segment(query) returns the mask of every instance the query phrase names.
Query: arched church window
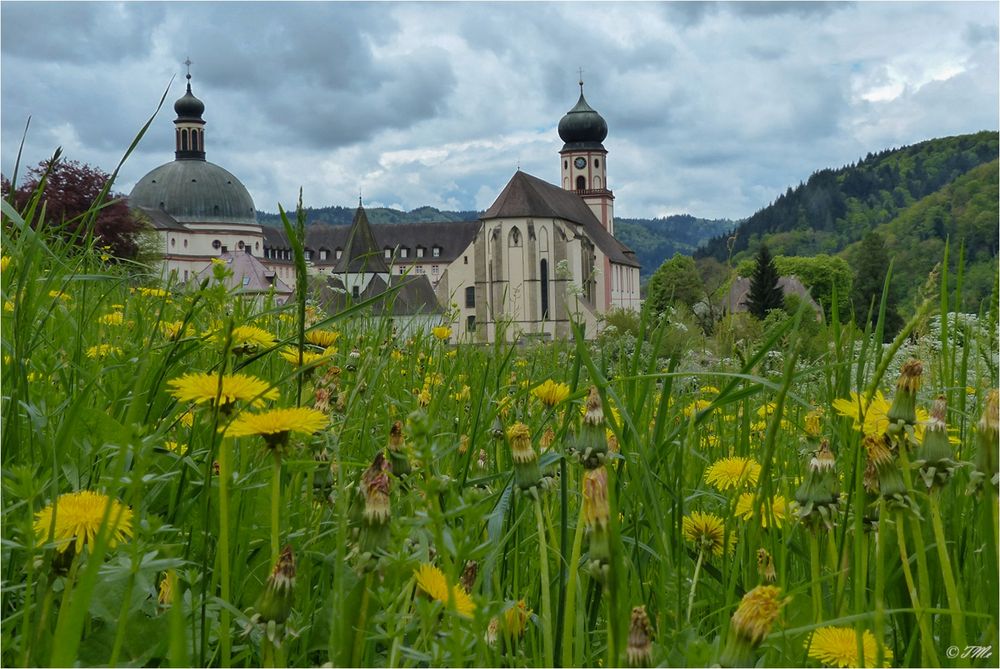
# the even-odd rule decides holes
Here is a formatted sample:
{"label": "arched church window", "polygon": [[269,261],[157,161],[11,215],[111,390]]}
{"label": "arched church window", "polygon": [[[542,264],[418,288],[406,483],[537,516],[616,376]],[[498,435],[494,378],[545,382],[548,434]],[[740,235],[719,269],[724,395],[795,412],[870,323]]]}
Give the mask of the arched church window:
{"label": "arched church window", "polygon": [[181,149],[185,151],[188,150],[188,132],[186,129],[182,129],[181,134]]}
{"label": "arched church window", "polygon": [[586,182],[584,176],[581,175],[576,177],[576,190],[584,190],[586,187]]}
{"label": "arched church window", "polygon": [[540,261],[540,276],[539,274],[541,294],[540,293],[541,318],[543,321],[549,319],[548,263],[545,258]]}

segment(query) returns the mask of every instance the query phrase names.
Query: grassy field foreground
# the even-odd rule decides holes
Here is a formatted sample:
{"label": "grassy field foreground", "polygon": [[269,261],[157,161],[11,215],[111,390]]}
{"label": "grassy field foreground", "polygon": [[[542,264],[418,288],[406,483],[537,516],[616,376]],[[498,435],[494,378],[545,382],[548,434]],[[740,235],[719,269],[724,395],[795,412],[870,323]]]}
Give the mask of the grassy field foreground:
{"label": "grassy field foreground", "polygon": [[292,666],[992,666],[997,640],[997,311],[940,319],[961,296],[961,278],[942,273],[900,337],[883,347],[880,335],[837,325],[805,327],[803,310],[774,319],[752,337],[724,330],[707,339],[680,321],[645,314],[636,332],[613,330],[598,340],[523,346],[448,346],[445,329],[407,338],[366,315],[365,304],[331,316],[301,298],[283,306],[231,296],[215,280],[193,291],[153,282],[138,268],[109,261],[100,250],[36,231],[37,208],[17,213],[4,202],[2,280],[3,665]]}

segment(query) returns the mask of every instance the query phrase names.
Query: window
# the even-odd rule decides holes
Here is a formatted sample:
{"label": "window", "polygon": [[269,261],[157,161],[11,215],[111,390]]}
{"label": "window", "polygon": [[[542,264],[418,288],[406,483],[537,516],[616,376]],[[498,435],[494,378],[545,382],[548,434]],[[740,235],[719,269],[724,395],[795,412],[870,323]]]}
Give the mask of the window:
{"label": "window", "polygon": [[356,285],[352,287],[352,296],[354,299],[358,299],[360,293],[359,286]]}
{"label": "window", "polygon": [[546,259],[540,260],[540,283],[541,295],[540,293],[541,319],[544,321],[549,319],[549,303],[548,280],[548,263]]}
{"label": "window", "polygon": [[399,250],[399,257],[404,259],[408,257],[408,248],[406,247],[401,247]]}
{"label": "window", "polygon": [[439,266],[437,265],[433,265],[432,268],[432,274],[436,276],[437,275],[439,274]]}
{"label": "window", "polygon": [[335,252],[335,256],[337,260],[341,259],[341,258],[343,254],[343,250],[339,248],[337,248]]}
{"label": "window", "polygon": [[312,250],[305,250],[305,260],[310,261],[312,260],[312,254],[313,254]]}
{"label": "window", "polygon": [[416,257],[419,258],[423,258],[425,250],[424,247],[419,246],[417,247],[416,248]]}
{"label": "window", "polygon": [[248,286],[250,281],[250,277],[248,276],[244,276],[242,281],[242,285],[243,287],[247,287]]}
{"label": "window", "polygon": [[415,270],[416,274],[422,275],[425,273],[424,268],[424,267],[420,265],[416,265]]}
{"label": "window", "polygon": [[521,243],[521,234],[518,227],[514,227],[511,231],[509,237],[509,246],[514,247],[519,247]]}
{"label": "window", "polygon": [[183,247],[186,248],[188,247],[188,240],[185,238],[183,241]]}
{"label": "window", "polygon": [[171,247],[174,247],[176,244],[176,238],[171,238]]}
{"label": "window", "polygon": [[436,258],[440,257],[441,253],[441,247],[437,246],[432,247],[432,257]]}
{"label": "window", "polygon": [[581,175],[576,178],[576,190],[584,190],[586,187],[585,177]]}
{"label": "window", "polygon": [[189,276],[189,272],[188,270],[184,270],[184,281],[188,281]]}
{"label": "window", "polygon": [[467,255],[462,257],[464,262],[463,264],[467,265],[468,263],[468,257]]}
{"label": "window", "polygon": [[465,288],[465,308],[474,308],[476,300],[475,299],[475,286],[470,286]]}
{"label": "window", "polygon": [[599,169],[600,163],[598,159],[595,159],[594,162],[594,167]]}
{"label": "window", "polygon": [[564,168],[564,170],[568,169],[568,160],[564,160],[563,170]]}
{"label": "window", "polygon": [[471,333],[475,332],[476,326],[476,318],[473,314],[467,317],[466,324],[466,330]]}
{"label": "window", "polygon": [[384,258],[388,260],[389,259],[391,259],[392,255],[392,249],[388,247],[384,247]]}
{"label": "window", "polygon": [[328,250],[326,249],[320,249],[319,254],[319,259],[322,260],[327,260],[328,256]]}

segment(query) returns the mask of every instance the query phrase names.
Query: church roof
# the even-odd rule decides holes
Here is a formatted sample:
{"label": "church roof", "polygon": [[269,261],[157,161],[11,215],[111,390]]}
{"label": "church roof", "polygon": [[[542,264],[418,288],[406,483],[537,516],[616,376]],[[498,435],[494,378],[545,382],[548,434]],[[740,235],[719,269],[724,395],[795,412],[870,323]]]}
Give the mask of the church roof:
{"label": "church roof", "polygon": [[232,223],[250,225],[257,225],[256,210],[251,196],[243,184],[233,175],[222,167],[203,160],[176,160],[154,169],[139,180],[130,194],[128,200],[131,207],[146,210],[163,210],[180,223]]}
{"label": "church roof", "polygon": [[189,228],[180,223],[166,212],[157,208],[137,206],[132,209],[133,211],[140,214],[145,217],[156,230],[171,230],[181,232],[190,232]]}
{"label": "church roof", "polygon": [[346,243],[342,257],[337,261],[333,271],[337,273],[357,272],[372,273],[388,273],[389,269],[382,256],[382,251],[376,242],[363,207],[359,204],[347,236]]}
{"label": "church roof", "polygon": [[559,218],[581,225],[587,234],[608,258],[615,263],[639,267],[633,251],[616,239],[604,228],[586,203],[577,195],[522,171],[517,171],[491,206],[482,216],[482,220],[528,217],[539,218]]}
{"label": "church roof", "polygon": [[580,97],[577,103],[560,121],[558,125],[558,133],[565,144],[562,151],[577,149],[604,149],[602,143],[608,133],[608,127],[605,119],[588,104],[583,93],[583,83],[581,79],[580,86]]}

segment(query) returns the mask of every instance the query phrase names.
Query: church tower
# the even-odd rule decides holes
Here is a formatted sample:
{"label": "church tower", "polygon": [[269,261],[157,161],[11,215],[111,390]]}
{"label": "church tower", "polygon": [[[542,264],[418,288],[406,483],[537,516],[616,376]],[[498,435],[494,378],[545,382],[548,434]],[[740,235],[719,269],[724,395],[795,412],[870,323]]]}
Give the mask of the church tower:
{"label": "church tower", "polygon": [[564,145],[560,152],[561,162],[561,184],[563,189],[573,191],[583,199],[607,231],[614,235],[613,194],[607,185],[606,150],[602,143],[608,132],[607,123],[599,113],[589,106],[583,94],[583,80],[579,80],[580,94],[578,102],[559,122],[558,131]]}
{"label": "church tower", "polygon": [[175,126],[175,160],[205,160],[204,133],[205,122],[202,117],[205,109],[204,103],[193,95],[191,87],[190,60],[185,62],[188,66],[186,94],[175,102],[174,107],[177,117],[174,122]]}

